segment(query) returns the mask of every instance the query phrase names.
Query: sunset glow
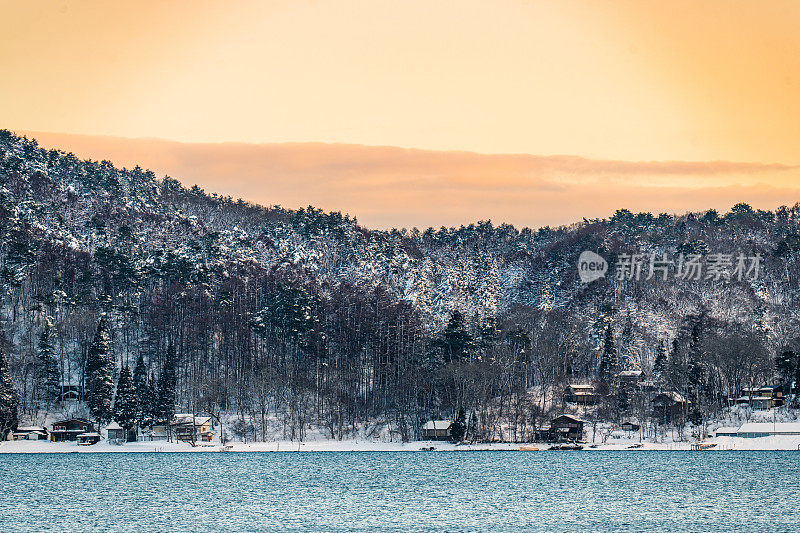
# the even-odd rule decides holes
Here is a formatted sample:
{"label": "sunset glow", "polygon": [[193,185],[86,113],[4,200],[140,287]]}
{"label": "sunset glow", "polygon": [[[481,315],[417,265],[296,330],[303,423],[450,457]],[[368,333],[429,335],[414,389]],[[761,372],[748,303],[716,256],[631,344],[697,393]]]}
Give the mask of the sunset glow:
{"label": "sunset glow", "polygon": [[[371,226],[459,224],[486,218],[526,225],[569,223],[585,215],[606,216],[618,207],[663,211],[729,207],[731,202],[747,201],[762,208],[797,202],[800,155],[800,6],[794,1],[749,2],[732,0],[603,2],[587,0],[566,2],[355,2],[329,1],[216,3],[212,2],[3,2],[0,23],[0,126],[17,131],[80,134],[93,137],[41,136],[43,144],[126,165],[140,164],[185,181],[258,202],[296,207],[312,203],[326,209],[347,211]],[[264,146],[198,145],[131,141],[122,153],[122,141],[100,137],[155,138],[186,143],[247,143]],[[737,162],[740,166],[713,163],[701,172],[670,164],[667,172],[648,162]],[[578,156],[591,162],[583,166],[540,164],[542,156]],[[399,151],[358,145],[421,149],[393,166]],[[181,163],[185,151],[204,153],[204,165]],[[564,205],[557,187],[569,187],[575,195]],[[354,180],[375,186],[350,193]],[[430,192],[452,193],[443,206]],[[632,167],[601,164],[596,161],[629,162]],[[531,155],[487,157],[463,153]]]}

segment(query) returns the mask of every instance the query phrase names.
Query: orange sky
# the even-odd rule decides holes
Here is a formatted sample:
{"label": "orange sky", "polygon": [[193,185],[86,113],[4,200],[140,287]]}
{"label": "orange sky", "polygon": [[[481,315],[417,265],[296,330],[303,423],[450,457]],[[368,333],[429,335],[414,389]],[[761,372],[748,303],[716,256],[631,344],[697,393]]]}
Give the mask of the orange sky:
{"label": "orange sky", "polygon": [[[797,169],[800,159],[800,5],[794,0],[473,1],[468,2],[305,0],[286,2],[57,2],[0,0],[0,126],[14,130],[171,139],[185,143],[267,143],[249,147],[130,142],[123,161],[119,140],[61,136],[59,146],[127,164],[133,160],[191,183],[264,203],[346,210],[371,225],[455,224],[485,218],[528,225],[564,223],[587,216],[604,216],[618,207],[670,211],[728,206],[735,200],[771,207],[800,200]],[[751,166],[702,171],[642,165],[638,161],[739,161]],[[561,154],[583,157],[582,170],[564,162],[546,157]],[[413,153],[357,145],[413,147],[424,151]],[[453,151],[532,156],[482,157]],[[287,147],[284,143],[338,143],[333,147],[305,144]],[[450,194],[444,204],[430,193]]]}

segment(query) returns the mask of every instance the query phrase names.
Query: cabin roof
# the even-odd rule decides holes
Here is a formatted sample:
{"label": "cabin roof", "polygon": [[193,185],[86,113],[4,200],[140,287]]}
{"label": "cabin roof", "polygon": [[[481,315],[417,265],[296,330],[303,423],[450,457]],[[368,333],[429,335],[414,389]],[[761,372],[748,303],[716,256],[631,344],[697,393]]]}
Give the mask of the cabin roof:
{"label": "cabin roof", "polygon": [[205,416],[195,416],[191,414],[176,414],[172,422],[172,425],[191,425],[193,421],[195,426],[201,426],[206,424],[211,421],[211,417]]}
{"label": "cabin roof", "polygon": [[36,426],[21,426],[23,427],[18,427],[16,431],[19,432],[46,432],[46,429],[44,427]]}
{"label": "cabin roof", "polygon": [[90,424],[89,420],[80,418],[72,418],[68,419],[65,419],[53,422],[52,426],[53,425],[59,425],[71,422],[79,422],[85,424]]}
{"label": "cabin roof", "polygon": [[581,419],[573,415],[565,414],[561,414],[551,420],[551,426],[552,426],[554,422],[562,418],[570,419],[571,420],[575,422],[584,423],[584,420]]}
{"label": "cabin roof", "polygon": [[423,426],[423,430],[445,430],[449,429],[453,422],[449,420],[433,420],[426,422]]}
{"label": "cabin roof", "polygon": [[108,425],[106,429],[109,430],[119,430],[124,429],[115,421]]}
{"label": "cabin roof", "polygon": [[678,393],[674,391],[665,391],[667,392],[662,392],[656,395],[654,398],[655,399],[663,396],[677,403],[685,403],[686,399]]}

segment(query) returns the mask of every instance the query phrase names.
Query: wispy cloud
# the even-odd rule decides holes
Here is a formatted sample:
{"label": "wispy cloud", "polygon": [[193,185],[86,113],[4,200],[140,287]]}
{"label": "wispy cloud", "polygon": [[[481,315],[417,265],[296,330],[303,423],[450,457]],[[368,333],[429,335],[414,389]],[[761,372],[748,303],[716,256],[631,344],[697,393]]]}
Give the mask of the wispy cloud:
{"label": "wispy cloud", "polygon": [[680,212],[710,208],[725,209],[742,200],[763,208],[800,201],[800,169],[788,165],[721,161],[698,162],[676,161],[621,161],[592,159],[569,155],[485,154],[421,150],[392,147],[313,143],[247,144],[232,143],[196,144],[150,139],[131,139],[46,133],[27,133],[45,146],[69,150],[82,157],[110,160],[121,167],[139,165],[176,178],[188,185],[195,183],[208,190],[264,204],[297,207],[311,204],[325,209],[346,211],[371,227],[458,225],[481,219],[531,226],[566,224],[587,217],[604,217],[621,207],[659,212]]}

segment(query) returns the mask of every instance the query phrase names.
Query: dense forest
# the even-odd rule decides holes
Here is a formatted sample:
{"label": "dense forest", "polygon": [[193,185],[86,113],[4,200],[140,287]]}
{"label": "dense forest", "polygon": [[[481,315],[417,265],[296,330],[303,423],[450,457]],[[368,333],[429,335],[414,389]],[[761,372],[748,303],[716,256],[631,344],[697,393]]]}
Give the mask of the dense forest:
{"label": "dense forest", "polygon": [[[676,391],[692,401],[686,418],[694,424],[715,416],[746,387],[793,382],[800,348],[800,204],[765,212],[740,203],[726,213],[652,214],[618,210],[610,219],[584,220],[569,227],[530,229],[483,221],[457,228],[370,230],[342,213],[260,206],[203,191],[142,169],[119,169],[109,162],[84,161],[0,129],[0,430],[65,409],[64,390],[78,391],[81,406],[96,420],[143,426],[167,419],[177,410],[235,419],[235,431],[250,439],[303,438],[312,427],[336,439],[371,430],[401,440],[418,439],[421,425],[432,418],[449,417],[459,420],[470,440],[525,440],[550,413],[564,409],[563,390],[570,383],[595,383],[603,399],[590,416],[608,421],[633,416],[656,427],[641,391],[623,388],[615,377],[621,370],[641,370],[656,389]],[[608,259],[609,274],[588,284],[579,279],[577,263],[584,249]],[[686,276],[686,259],[699,258],[705,271]]]}

